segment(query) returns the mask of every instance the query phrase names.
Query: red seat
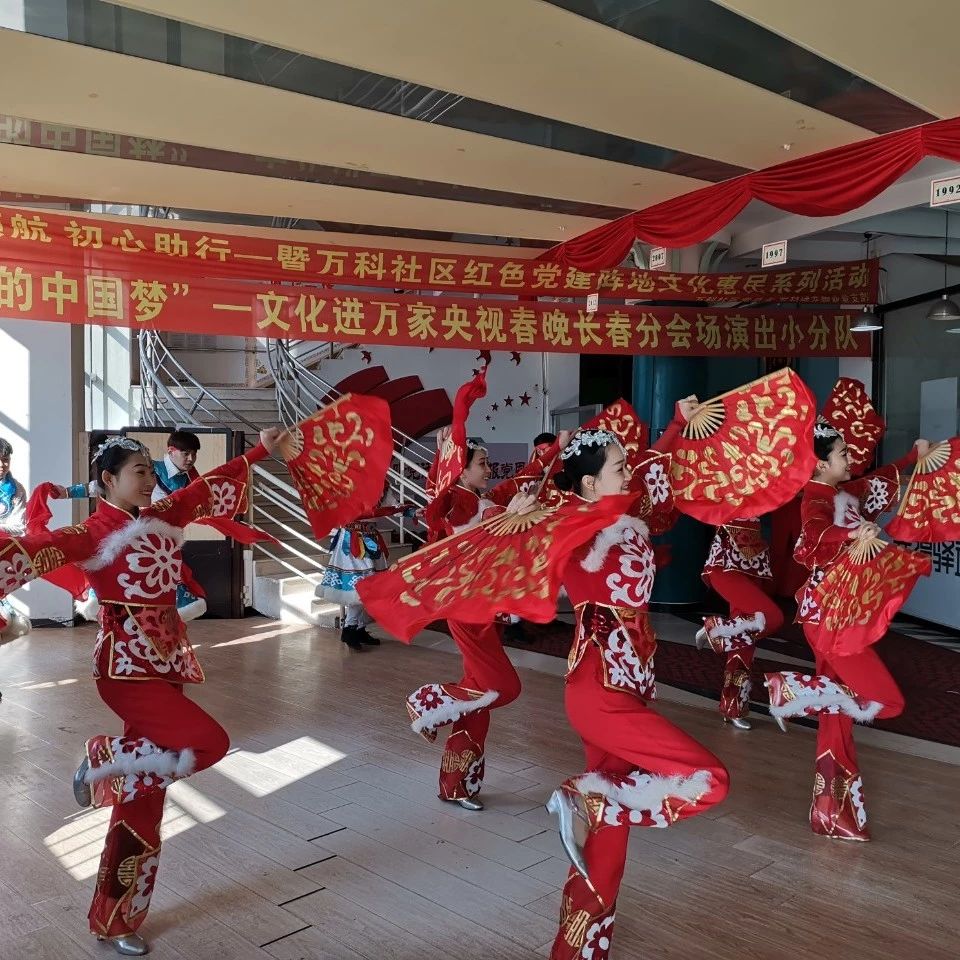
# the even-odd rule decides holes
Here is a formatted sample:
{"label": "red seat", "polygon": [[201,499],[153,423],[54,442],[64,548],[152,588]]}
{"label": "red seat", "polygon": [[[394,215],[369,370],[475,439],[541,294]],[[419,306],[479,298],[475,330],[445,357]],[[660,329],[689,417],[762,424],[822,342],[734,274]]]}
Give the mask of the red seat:
{"label": "red seat", "polygon": [[445,390],[440,388],[416,393],[402,398],[391,404],[391,415],[394,428],[414,439],[419,438],[451,423],[453,410],[450,400]]}
{"label": "red seat", "polygon": [[387,381],[368,391],[369,395],[377,396],[392,404],[398,400],[423,390],[423,384],[420,377],[414,375]]}
{"label": "red seat", "polygon": [[[381,366],[362,369],[347,377],[334,386],[339,393],[349,393],[366,394],[389,379],[385,368]],[[324,402],[329,402],[335,397],[329,396],[324,398]]]}

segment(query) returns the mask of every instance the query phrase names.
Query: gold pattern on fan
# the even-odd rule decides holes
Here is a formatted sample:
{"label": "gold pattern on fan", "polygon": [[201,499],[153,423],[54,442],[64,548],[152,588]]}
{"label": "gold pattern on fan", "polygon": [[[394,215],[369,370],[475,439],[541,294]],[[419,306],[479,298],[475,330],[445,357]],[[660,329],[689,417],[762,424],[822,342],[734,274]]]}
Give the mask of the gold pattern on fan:
{"label": "gold pattern on fan", "polygon": [[725,408],[721,399],[706,402],[695,409],[683,430],[683,436],[688,439],[704,440],[710,437],[722,426],[725,420]]}
{"label": "gold pattern on fan", "polygon": [[[400,603],[416,608],[425,604],[441,607],[455,597],[465,599],[472,597],[487,599],[494,595],[505,601],[531,597],[542,600],[549,596],[551,585],[545,574],[554,539],[554,519],[559,511],[554,507],[542,507],[522,515],[506,513],[484,521],[473,531],[481,529],[490,536],[487,540],[478,542],[461,534],[428,546],[398,561],[390,569],[400,574],[407,587],[400,595]],[[518,534],[520,542],[500,539]]]}
{"label": "gold pattern on fan", "polygon": [[[842,562],[830,570],[816,589],[816,596],[821,607],[821,624],[826,631],[835,632],[854,626],[863,626],[875,618],[889,597],[896,596],[916,574],[916,557],[908,551],[901,550],[878,538],[871,538],[852,545],[849,549],[849,558],[863,567],[852,568]],[[876,564],[869,563],[883,552],[885,557]]]}

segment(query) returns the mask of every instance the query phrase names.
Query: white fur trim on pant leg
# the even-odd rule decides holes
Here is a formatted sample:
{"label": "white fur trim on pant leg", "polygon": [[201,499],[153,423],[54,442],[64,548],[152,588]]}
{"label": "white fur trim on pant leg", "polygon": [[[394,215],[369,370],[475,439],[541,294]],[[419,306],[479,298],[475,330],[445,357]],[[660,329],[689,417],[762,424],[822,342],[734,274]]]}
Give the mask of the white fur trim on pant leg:
{"label": "white fur trim on pant leg", "polygon": [[426,730],[434,730],[445,725],[456,721],[468,714],[489,706],[499,697],[498,691],[487,691],[478,698],[467,701],[456,700],[429,711],[415,719],[411,724],[412,732],[420,733]]}
{"label": "white fur trim on pant leg", "polygon": [[179,779],[190,776],[194,771],[196,767],[196,760],[194,751],[190,748],[185,748],[180,751],[174,772],[174,776]]}
{"label": "white fur trim on pant leg", "polygon": [[180,752],[169,750],[164,750],[138,757],[131,754],[115,755],[114,760],[88,769],[84,779],[89,784],[116,777],[139,773],[152,773],[162,776],[170,777],[175,775],[180,758]]}
{"label": "white fur trim on pant leg", "polygon": [[97,596],[92,594],[84,600],[75,602],[75,610],[83,619],[89,622],[97,622],[100,606]]}
{"label": "white fur trim on pant leg", "polygon": [[772,716],[785,719],[807,715],[806,710],[812,707],[825,708],[833,706],[838,706],[844,714],[861,723],[871,723],[883,708],[883,704],[873,701],[868,701],[862,706],[854,699],[844,694],[831,694],[809,699],[800,697],[780,705],[769,705],[769,711]]}
{"label": "white fur trim on pant leg", "polygon": [[722,621],[716,625],[708,632],[711,639],[730,638],[746,633],[759,633],[763,631],[766,625],[765,615],[759,610],[751,618],[737,617],[732,620]]}
{"label": "white fur trim on pant leg", "polygon": [[583,794],[600,794],[610,801],[619,803],[631,810],[655,812],[661,811],[664,801],[671,797],[696,802],[711,790],[712,776],[708,770],[699,770],[690,776],[664,776],[635,772],[621,784],[616,784],[601,772],[588,772],[575,779],[576,788]]}
{"label": "white fur trim on pant leg", "polygon": [[641,520],[624,514],[612,524],[597,534],[588,553],[581,562],[581,567],[588,572],[597,572],[601,569],[608,553],[616,545],[624,542],[623,534],[628,530],[635,530],[641,539],[649,540],[649,530],[646,524]]}
{"label": "white fur trim on pant leg", "polygon": [[207,610],[207,605],[204,598],[197,598],[186,605],[177,608],[177,612],[183,622],[189,622],[198,618],[205,614]]}

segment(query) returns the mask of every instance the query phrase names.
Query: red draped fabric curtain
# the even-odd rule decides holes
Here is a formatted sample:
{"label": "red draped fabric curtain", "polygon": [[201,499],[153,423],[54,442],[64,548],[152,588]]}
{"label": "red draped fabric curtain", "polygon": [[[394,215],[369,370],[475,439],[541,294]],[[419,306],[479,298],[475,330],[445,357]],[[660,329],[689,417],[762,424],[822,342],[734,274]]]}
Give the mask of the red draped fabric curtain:
{"label": "red draped fabric curtain", "polygon": [[960,162],[960,116],[888,134],[780,164],[695,191],[633,213],[546,251],[540,258],[590,271],[616,266],[625,258],[635,240],[675,249],[705,241],[731,221],[755,198],[785,211],[805,216],[832,216],[854,210],[878,195],[928,155]]}

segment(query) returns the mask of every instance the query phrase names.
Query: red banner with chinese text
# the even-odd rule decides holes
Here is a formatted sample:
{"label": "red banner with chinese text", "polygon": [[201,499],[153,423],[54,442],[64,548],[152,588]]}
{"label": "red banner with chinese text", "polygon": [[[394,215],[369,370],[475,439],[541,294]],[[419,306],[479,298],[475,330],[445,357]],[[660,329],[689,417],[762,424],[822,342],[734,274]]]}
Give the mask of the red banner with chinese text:
{"label": "red banner with chinese text", "polygon": [[342,247],[313,242],[178,229],[175,221],[158,221],[158,226],[124,223],[102,218],[5,207],[0,210],[0,260],[72,270],[93,269],[105,272],[176,270],[181,281],[205,278],[309,282],[345,286],[551,297],[583,297],[596,292],[610,299],[646,299],[664,301],[737,302],[741,301],[831,304],[873,304],[877,302],[878,261],[872,260],[754,273],[685,274],[656,271],[613,269],[592,273],[544,262],[367,247]]}
{"label": "red banner with chinese text", "polygon": [[679,356],[870,356],[870,335],[850,332],[857,312],[675,308],[619,309],[603,308],[591,314],[573,304],[447,297],[360,293],[307,286],[281,286],[249,282],[203,279],[185,282],[181,276],[152,272],[103,273],[64,269],[37,270],[33,264],[0,261],[0,311],[5,317],[193,333],[304,339],[343,343],[540,352],[657,354]]}

